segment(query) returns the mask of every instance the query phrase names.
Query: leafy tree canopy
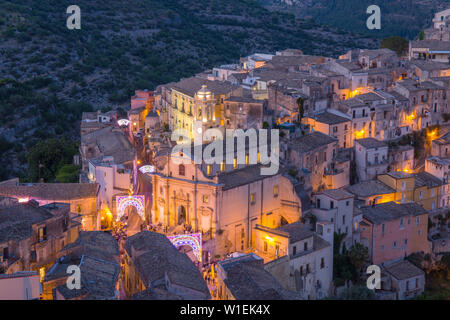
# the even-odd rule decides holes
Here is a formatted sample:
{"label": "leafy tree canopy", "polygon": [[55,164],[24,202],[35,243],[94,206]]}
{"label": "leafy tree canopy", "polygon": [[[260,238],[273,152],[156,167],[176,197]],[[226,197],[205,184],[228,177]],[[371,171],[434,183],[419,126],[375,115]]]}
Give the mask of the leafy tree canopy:
{"label": "leafy tree canopy", "polygon": [[397,36],[392,36],[381,40],[380,48],[385,48],[390,49],[394,51],[400,56],[407,52],[409,45],[409,43],[407,39]]}
{"label": "leafy tree canopy", "polygon": [[31,180],[37,182],[41,178],[46,182],[51,182],[55,181],[56,174],[60,168],[67,164],[72,163],[73,157],[77,152],[77,147],[76,143],[62,139],[51,138],[53,139],[44,140],[40,141],[30,148],[27,156],[29,176]]}

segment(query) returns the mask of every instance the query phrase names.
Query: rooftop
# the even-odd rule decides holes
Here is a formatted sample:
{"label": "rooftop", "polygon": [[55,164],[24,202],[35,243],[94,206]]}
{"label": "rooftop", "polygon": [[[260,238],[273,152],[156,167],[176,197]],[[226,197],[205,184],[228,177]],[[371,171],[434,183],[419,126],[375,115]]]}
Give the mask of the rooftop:
{"label": "rooftop", "polygon": [[43,199],[56,201],[60,201],[76,199],[93,198],[97,196],[98,184],[94,183],[31,183],[29,184],[24,184],[12,185],[6,184],[4,185],[0,184],[0,195],[18,198],[24,198]]}
{"label": "rooftop", "polygon": [[386,202],[388,203],[383,203],[373,206],[369,206],[361,208],[364,218],[370,221],[375,224],[380,224],[386,221],[391,221],[399,219],[406,216],[414,216],[426,214],[427,212],[423,207],[418,204],[414,202],[408,203],[398,204],[394,202]]}
{"label": "rooftop", "polygon": [[394,277],[399,280],[404,280],[409,279],[414,277],[423,276],[425,275],[424,271],[420,269],[407,260],[403,260],[403,261],[395,263],[389,265],[384,267],[385,271],[392,275]]}
{"label": "rooftop", "polygon": [[119,246],[115,238],[110,234],[106,232],[100,231],[80,231],[78,239],[74,242],[65,246],[61,251],[67,254],[77,255],[81,258],[81,255],[86,255],[108,261],[112,262],[119,261],[120,254],[119,250]]}
{"label": "rooftop", "polygon": [[347,187],[346,190],[351,193],[355,195],[359,198],[364,198],[376,195],[384,194],[395,193],[395,190],[378,180],[370,180],[368,181],[364,181]]}
{"label": "rooftop", "polygon": [[135,150],[130,142],[123,132],[119,129],[115,129],[112,127],[107,127],[88,133],[81,137],[81,148],[85,146],[89,149],[93,148],[94,155],[95,157],[99,153],[103,156],[112,156],[116,164],[132,161],[134,160],[136,151]]}
{"label": "rooftop", "polygon": [[401,86],[412,92],[416,91],[427,90],[444,90],[444,87],[430,81],[418,81],[411,79],[405,79],[400,81],[395,82],[396,87],[397,86]]}
{"label": "rooftop", "polygon": [[337,139],[317,131],[300,137],[299,137],[289,141],[289,147],[293,150],[297,151],[300,153],[306,153],[311,151],[319,147],[327,145],[333,143],[337,141]]}
{"label": "rooftop", "polygon": [[250,258],[233,261],[237,258],[232,258],[233,263],[227,263],[228,259],[218,263],[224,270],[227,276],[223,281],[236,300],[278,300],[295,299],[297,295],[286,290],[279,283],[269,272],[264,269],[263,260],[250,256]]}
{"label": "rooftop", "polygon": [[333,113],[326,111],[325,112],[318,114],[314,117],[317,122],[324,123],[330,125],[338,124],[341,123],[350,122],[351,120],[342,116],[337,115]]}
{"label": "rooftop", "polygon": [[125,248],[128,254],[133,260],[136,268],[141,278],[146,286],[150,286],[153,282],[164,278],[166,274],[171,282],[209,295],[209,290],[200,272],[186,254],[180,252],[176,249],[165,235],[149,231],[143,231],[128,238],[125,245]]}
{"label": "rooftop", "polygon": [[446,63],[428,60],[414,60],[410,63],[422,70],[431,71],[437,70],[450,69],[450,64]]}
{"label": "rooftop", "polygon": [[[244,185],[267,178],[274,176],[261,175],[261,170],[264,166],[260,164],[250,165],[244,167],[244,168],[231,171],[227,172],[220,173],[218,176],[219,184],[223,184],[223,190],[226,190],[238,187]],[[282,173],[281,167],[278,174]]]}
{"label": "rooftop", "polygon": [[359,139],[355,140],[356,142],[367,149],[372,149],[377,148],[388,147],[388,146],[385,142],[372,138],[365,138],[363,139]]}
{"label": "rooftop", "polygon": [[211,93],[216,95],[221,94],[226,94],[230,93],[239,87],[233,85],[228,82],[218,81],[213,81],[196,77],[192,77],[190,78],[184,79],[174,84],[173,89],[180,92],[188,95],[194,97],[199,90],[201,89],[204,84]]}
{"label": "rooftop", "polygon": [[450,42],[445,41],[433,40],[422,40],[418,41],[410,41],[411,48],[427,48],[431,51],[449,51],[450,53]]}
{"label": "rooftop", "polygon": [[432,188],[441,186],[443,184],[440,179],[439,179],[431,174],[426,172],[422,172],[415,174],[415,185],[416,187],[420,187],[427,186],[428,188]]}
{"label": "rooftop", "polygon": [[336,200],[343,200],[351,198],[355,197],[354,196],[354,195],[342,189],[328,189],[320,192],[319,194],[324,194]]}

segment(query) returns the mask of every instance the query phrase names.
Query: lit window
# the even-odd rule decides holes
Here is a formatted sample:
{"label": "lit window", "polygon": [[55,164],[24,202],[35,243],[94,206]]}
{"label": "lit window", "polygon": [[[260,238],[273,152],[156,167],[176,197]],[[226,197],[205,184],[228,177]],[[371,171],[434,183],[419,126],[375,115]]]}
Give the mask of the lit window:
{"label": "lit window", "polygon": [[207,195],[203,195],[203,203],[208,203],[209,201],[209,196]]}
{"label": "lit window", "polygon": [[248,165],[249,163],[249,157],[248,153],[245,157],[245,164]]}
{"label": "lit window", "polygon": [[236,156],[233,160],[233,168],[236,169],[237,169],[238,165]]}
{"label": "lit window", "polygon": [[181,176],[185,176],[185,166],[182,164],[180,164],[179,167],[179,175]]}
{"label": "lit window", "polygon": [[225,163],[223,162],[222,161],[220,169],[222,172],[225,171]]}
{"label": "lit window", "polygon": [[209,165],[207,167],[207,174],[208,176],[212,175],[212,167],[213,166]]}
{"label": "lit window", "polygon": [[250,194],[250,202],[252,205],[255,204],[256,200],[256,196],[255,193],[251,193],[253,194]]}
{"label": "lit window", "polygon": [[278,185],[276,186],[274,186],[273,191],[273,193],[274,197],[278,197],[279,189]]}

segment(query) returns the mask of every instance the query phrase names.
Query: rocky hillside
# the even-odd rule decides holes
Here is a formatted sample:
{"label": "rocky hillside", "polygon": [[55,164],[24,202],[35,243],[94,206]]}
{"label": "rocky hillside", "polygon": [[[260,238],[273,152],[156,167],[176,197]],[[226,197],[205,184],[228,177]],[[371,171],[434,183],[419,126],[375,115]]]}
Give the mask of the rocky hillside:
{"label": "rocky hillside", "polygon": [[153,88],[157,85],[189,76],[218,64],[235,62],[242,56],[257,52],[271,52],[286,48],[300,48],[308,54],[336,55],[354,47],[374,48],[378,43],[375,39],[321,26],[308,20],[295,18],[292,14],[268,11],[255,0],[126,0],[77,0],[76,4],[81,8],[81,30],[68,30],[66,26],[66,8],[75,2],[68,0],[2,0],[0,4],[0,104],[0,162],[0,178],[19,174],[26,175],[26,151],[38,141],[51,137],[63,137],[74,140],[78,138],[78,128],[81,112],[94,109],[107,109],[126,104],[135,88]]}
{"label": "rocky hillside", "polygon": [[[450,0],[259,0],[266,8],[272,11],[277,11],[294,13],[298,17],[308,19],[314,19],[314,21],[347,30],[359,32],[378,37],[384,37],[396,35],[412,39],[423,29],[430,26],[434,13],[445,9],[450,8]],[[372,4],[380,6],[381,12],[381,30],[368,30],[366,26],[367,17],[366,10]]]}

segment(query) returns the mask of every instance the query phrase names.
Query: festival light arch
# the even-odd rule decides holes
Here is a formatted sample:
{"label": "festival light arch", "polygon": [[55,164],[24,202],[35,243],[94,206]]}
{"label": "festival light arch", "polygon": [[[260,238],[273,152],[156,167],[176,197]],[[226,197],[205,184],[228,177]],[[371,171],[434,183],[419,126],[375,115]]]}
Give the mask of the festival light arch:
{"label": "festival light arch", "polygon": [[155,172],[155,167],[151,165],[145,165],[139,168],[139,170],[140,172],[145,174],[146,173],[150,173]]}
{"label": "festival light arch", "polygon": [[121,119],[117,121],[118,125],[121,126],[128,126],[130,122],[128,119]]}
{"label": "festival light arch", "polygon": [[196,233],[194,234],[184,234],[180,235],[168,236],[168,238],[176,248],[178,248],[185,245],[190,246],[193,250],[194,255],[200,263],[202,260],[202,234],[200,233]]}
{"label": "festival light arch", "polygon": [[139,216],[140,216],[142,220],[145,220],[145,196],[141,195],[135,195],[133,196],[120,196],[116,197],[117,219],[118,220],[123,216],[127,207],[132,206],[136,208]]}

